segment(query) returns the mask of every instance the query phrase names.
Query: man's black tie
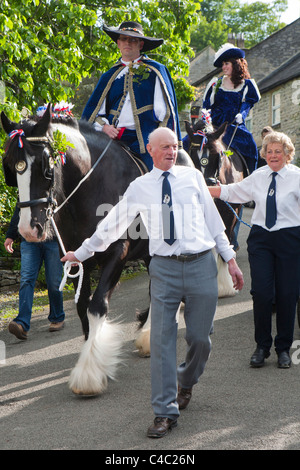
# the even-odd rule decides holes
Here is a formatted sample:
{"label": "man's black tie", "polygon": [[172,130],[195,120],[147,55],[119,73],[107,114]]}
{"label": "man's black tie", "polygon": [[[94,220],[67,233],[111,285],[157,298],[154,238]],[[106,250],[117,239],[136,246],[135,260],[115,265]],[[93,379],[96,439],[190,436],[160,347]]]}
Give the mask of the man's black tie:
{"label": "man's black tie", "polygon": [[163,227],[164,241],[170,245],[172,245],[176,239],[175,234],[174,221],[174,217],[172,207],[172,199],[171,188],[170,183],[168,179],[169,172],[165,172],[161,174],[165,177],[164,178],[162,186],[162,217]]}
{"label": "man's black tie", "polygon": [[275,178],[277,174],[277,172],[273,172],[272,175],[272,180],[269,187],[266,202],[266,227],[271,228],[275,225],[277,217],[276,200],[276,182]]}

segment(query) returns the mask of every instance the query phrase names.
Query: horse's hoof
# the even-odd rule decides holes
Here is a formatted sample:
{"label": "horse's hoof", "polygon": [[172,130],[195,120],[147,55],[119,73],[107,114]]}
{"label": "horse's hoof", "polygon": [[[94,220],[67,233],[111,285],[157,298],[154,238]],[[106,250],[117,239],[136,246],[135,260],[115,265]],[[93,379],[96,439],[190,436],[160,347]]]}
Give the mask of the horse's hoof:
{"label": "horse's hoof", "polygon": [[141,331],[138,337],[135,341],[135,345],[138,351],[140,357],[150,357],[150,329],[148,329],[144,331]]}
{"label": "horse's hoof", "polygon": [[139,357],[144,358],[149,358],[150,356],[150,352],[146,352],[142,350],[138,350],[138,353]]}
{"label": "horse's hoof", "polygon": [[84,398],[92,398],[96,397],[100,395],[100,393],[86,392],[84,392],[78,389],[74,388],[70,390],[77,396]]}

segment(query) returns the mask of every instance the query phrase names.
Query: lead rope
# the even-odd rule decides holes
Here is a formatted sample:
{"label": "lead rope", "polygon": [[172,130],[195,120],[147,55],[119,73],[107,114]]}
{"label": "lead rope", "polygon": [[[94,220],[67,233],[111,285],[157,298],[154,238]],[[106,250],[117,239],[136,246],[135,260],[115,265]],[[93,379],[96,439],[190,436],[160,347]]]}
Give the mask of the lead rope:
{"label": "lead rope", "polygon": [[[83,277],[83,266],[81,262],[74,262],[66,261],[64,265],[64,275],[59,287],[59,291],[62,291],[66,283],[68,277],[73,278],[79,277],[79,279],[75,295],[75,303],[77,304],[79,297],[82,285]],[[53,218],[53,216],[52,215],[50,219],[55,232],[55,233],[64,255],[66,254],[66,251],[55,222]],[[76,266],[77,264],[78,268],[78,271],[74,274],[70,273],[72,266]]]}
{"label": "lead rope", "polygon": [[228,202],[223,200],[223,201],[229,208],[233,213],[239,222],[240,222],[247,226],[251,229],[253,227],[241,219],[232,207]]}

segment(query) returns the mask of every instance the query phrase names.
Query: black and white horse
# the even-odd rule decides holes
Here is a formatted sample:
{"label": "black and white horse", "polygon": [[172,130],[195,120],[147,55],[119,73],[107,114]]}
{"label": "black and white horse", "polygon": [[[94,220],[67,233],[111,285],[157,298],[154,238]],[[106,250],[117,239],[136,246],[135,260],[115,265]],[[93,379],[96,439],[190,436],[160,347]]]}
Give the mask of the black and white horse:
{"label": "black and white horse", "polygon": [[[13,123],[1,112],[2,127],[9,136],[3,163],[6,184],[18,187],[20,212],[19,231],[27,241],[38,242],[57,235],[66,251],[76,250],[84,240],[93,234],[97,225],[111,207],[118,203],[131,181],[148,170],[133,155],[116,141],[110,139],[103,133],[95,131],[90,123],[65,117],[51,118],[51,107],[49,104],[42,118],[25,119],[19,123]],[[109,299],[127,261],[143,258],[147,267],[150,260],[148,246],[148,239],[141,220],[138,216],[124,236],[114,243],[104,253],[98,253],[83,263],[83,278],[77,308],[86,340],[76,365],[72,371],[69,384],[73,392],[80,395],[96,395],[106,390],[108,378],[114,378],[118,364],[122,359],[122,326],[107,319]],[[72,146],[67,149],[64,164],[55,150],[53,137],[58,130]],[[100,279],[92,296],[89,275],[98,265],[100,273]],[[143,339],[139,339],[138,346],[142,355],[149,355],[149,330]],[[179,164],[192,165],[190,158],[185,152],[179,152]],[[78,286],[78,278],[74,278],[74,285]]]}

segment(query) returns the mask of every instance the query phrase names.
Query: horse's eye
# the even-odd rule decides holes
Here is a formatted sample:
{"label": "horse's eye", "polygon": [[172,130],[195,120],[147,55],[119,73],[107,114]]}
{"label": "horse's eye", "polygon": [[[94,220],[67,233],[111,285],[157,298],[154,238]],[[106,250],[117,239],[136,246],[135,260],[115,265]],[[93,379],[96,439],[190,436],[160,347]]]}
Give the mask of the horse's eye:
{"label": "horse's eye", "polygon": [[54,157],[49,157],[48,164],[49,162],[49,168],[51,171],[54,167],[55,162],[53,158]]}
{"label": "horse's eye", "polygon": [[25,161],[23,160],[18,161],[15,165],[15,168],[18,174],[23,174],[25,171],[27,167],[27,165]]}

